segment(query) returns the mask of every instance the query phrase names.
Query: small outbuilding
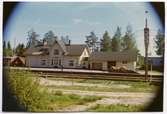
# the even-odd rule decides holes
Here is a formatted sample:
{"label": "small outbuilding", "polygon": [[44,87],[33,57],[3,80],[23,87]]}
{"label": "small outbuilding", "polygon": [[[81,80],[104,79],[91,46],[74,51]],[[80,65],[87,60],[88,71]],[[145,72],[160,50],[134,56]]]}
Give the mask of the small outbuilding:
{"label": "small outbuilding", "polygon": [[15,66],[24,67],[25,65],[25,58],[23,57],[16,56],[11,59],[10,66]]}
{"label": "small outbuilding", "polygon": [[129,70],[135,71],[136,69],[137,56],[137,52],[135,51],[124,51],[120,52],[95,52],[91,54],[90,59],[90,69],[97,70],[109,70],[113,67],[123,67],[128,69]]}

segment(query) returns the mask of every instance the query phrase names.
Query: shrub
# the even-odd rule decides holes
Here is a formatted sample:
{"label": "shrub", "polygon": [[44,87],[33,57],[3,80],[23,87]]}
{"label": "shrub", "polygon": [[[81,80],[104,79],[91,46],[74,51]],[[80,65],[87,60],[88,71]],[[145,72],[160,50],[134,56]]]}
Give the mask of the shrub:
{"label": "shrub", "polygon": [[92,102],[97,100],[101,100],[102,98],[103,97],[93,96],[88,96],[90,97],[85,97],[84,96],[83,101],[88,102]]}
{"label": "shrub", "polygon": [[63,92],[61,91],[57,91],[53,94],[55,95],[62,96],[63,94]]}
{"label": "shrub", "polygon": [[69,99],[77,100],[81,98],[79,95],[73,94],[72,94],[67,95],[71,98]]}
{"label": "shrub", "polygon": [[48,95],[46,91],[45,90],[41,90],[38,81],[39,81],[37,77],[36,79],[35,77],[32,73],[28,71],[27,71],[12,70],[8,71],[6,76],[7,80],[8,87],[12,95],[13,96],[15,97],[17,101],[20,106],[24,107],[25,110],[34,112],[35,111],[46,111],[48,108],[46,104],[48,103],[47,97]]}

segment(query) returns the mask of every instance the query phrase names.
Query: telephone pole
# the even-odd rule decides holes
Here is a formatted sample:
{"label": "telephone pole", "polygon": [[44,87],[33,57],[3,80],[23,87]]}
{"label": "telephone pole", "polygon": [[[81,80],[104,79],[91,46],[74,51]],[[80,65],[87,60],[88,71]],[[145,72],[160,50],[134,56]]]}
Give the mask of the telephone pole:
{"label": "telephone pole", "polygon": [[[148,53],[149,39],[149,29],[147,23],[147,18],[146,16],[145,23],[144,33],[144,37],[145,51],[145,81],[149,80],[148,79]],[[145,11],[146,15],[148,12],[149,11]]]}

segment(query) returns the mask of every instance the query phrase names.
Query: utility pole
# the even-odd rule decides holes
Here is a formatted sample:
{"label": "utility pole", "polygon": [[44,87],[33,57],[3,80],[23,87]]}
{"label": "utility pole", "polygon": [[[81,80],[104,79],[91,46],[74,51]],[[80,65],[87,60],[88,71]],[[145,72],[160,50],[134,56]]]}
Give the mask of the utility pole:
{"label": "utility pole", "polygon": [[[144,33],[144,37],[145,51],[145,81],[147,81],[148,77],[148,52],[149,38],[149,29],[147,23],[147,18],[146,16],[145,23]],[[146,15],[148,12],[149,11],[145,11]]]}

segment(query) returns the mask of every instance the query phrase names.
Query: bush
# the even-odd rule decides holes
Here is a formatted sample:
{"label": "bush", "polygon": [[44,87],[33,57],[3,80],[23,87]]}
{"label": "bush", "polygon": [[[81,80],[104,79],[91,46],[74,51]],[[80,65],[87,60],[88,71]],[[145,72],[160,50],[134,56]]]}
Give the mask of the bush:
{"label": "bush", "polygon": [[69,99],[77,100],[81,98],[79,95],[73,94],[72,94],[67,95],[71,98]]}
{"label": "bush", "polygon": [[57,91],[53,94],[55,95],[62,96],[63,94],[63,92],[61,91]]}
{"label": "bush", "polygon": [[102,98],[103,97],[93,96],[88,96],[90,97],[85,97],[84,96],[83,101],[88,102],[92,102],[97,100],[101,100]]}
{"label": "bush", "polygon": [[7,80],[8,87],[12,95],[13,96],[15,97],[17,101],[20,106],[24,107],[25,110],[33,112],[36,111],[46,111],[48,108],[46,104],[48,104],[47,96],[48,96],[47,92],[45,90],[41,90],[38,81],[39,81],[38,78],[34,78],[33,74],[31,72],[25,71],[13,70],[9,70],[11,71],[8,71],[6,76]]}
{"label": "bush", "polygon": [[93,102],[99,100],[103,99],[102,98],[101,96],[85,96],[87,97],[83,97],[78,103],[80,105],[82,105],[88,102]]}

